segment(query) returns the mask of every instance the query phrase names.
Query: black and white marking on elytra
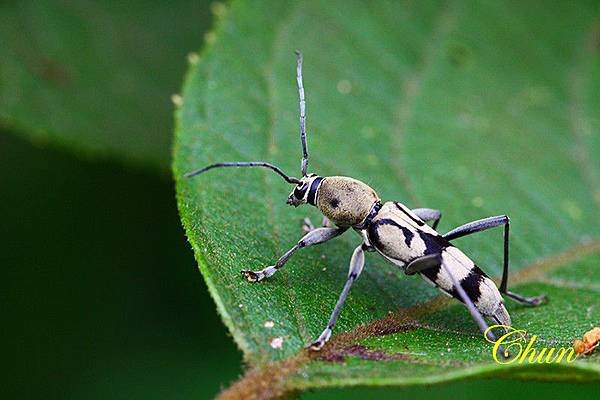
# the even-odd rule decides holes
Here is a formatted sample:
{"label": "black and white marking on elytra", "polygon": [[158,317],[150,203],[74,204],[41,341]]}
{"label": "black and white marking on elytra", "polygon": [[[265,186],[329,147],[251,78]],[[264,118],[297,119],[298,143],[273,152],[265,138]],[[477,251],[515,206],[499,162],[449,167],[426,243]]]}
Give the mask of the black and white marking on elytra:
{"label": "black and white marking on elytra", "polygon": [[[315,342],[308,346],[313,350],[320,350],[328,340],[352,284],[361,274],[364,264],[364,251],[377,252],[392,263],[400,267],[408,275],[417,274],[444,293],[461,301],[467,308],[482,331],[488,329],[484,317],[498,324],[511,326],[511,319],[505,307],[501,294],[528,305],[539,305],[545,300],[544,296],[527,298],[508,291],[507,286],[509,259],[509,218],[505,215],[487,218],[463,225],[443,235],[435,231],[442,214],[437,210],[425,208],[410,209],[398,202],[382,202],[374,190],[364,183],[349,177],[338,176],[322,177],[315,174],[307,174],[308,158],[305,124],[305,100],[302,76],[302,54],[297,52],[297,80],[300,102],[300,128],[302,151],[301,178],[290,177],[279,168],[266,162],[226,162],[213,164],[186,174],[189,178],[217,167],[262,167],[271,169],[289,183],[295,185],[287,200],[287,204],[295,206],[309,204],[319,209],[324,216],[323,227],[315,228],[306,218],[303,225],[306,234],[273,265],[257,271],[245,270],[241,272],[250,282],[258,282],[272,275],[285,264],[295,252],[301,248],[322,243],[342,234],[351,228],[361,236],[363,242],[355,249],[351,258],[347,280],[331,315],[327,326]],[[504,254],[502,279],[499,287],[460,250],[452,244],[452,240],[498,226],[504,226]],[[493,334],[488,331],[488,338],[494,340]],[[432,221],[432,226],[425,224]]]}

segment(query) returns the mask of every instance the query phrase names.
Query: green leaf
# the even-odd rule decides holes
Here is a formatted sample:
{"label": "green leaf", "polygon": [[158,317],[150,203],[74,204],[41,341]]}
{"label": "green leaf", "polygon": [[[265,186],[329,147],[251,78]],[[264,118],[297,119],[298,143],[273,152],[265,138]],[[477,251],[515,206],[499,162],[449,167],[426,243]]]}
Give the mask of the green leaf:
{"label": "green leaf", "polygon": [[12,131],[16,131],[36,141],[55,143],[81,153],[124,159],[138,164],[167,169],[171,154],[172,94],[177,93],[186,64],[186,54],[197,49],[210,22],[209,3],[185,0],[168,3],[140,1],[65,1],[43,2],[25,0],[4,2],[0,6],[0,60],[0,125]]}
{"label": "green leaf", "polygon": [[[287,390],[354,385],[405,385],[447,381],[472,376],[510,376],[579,380],[600,379],[599,355],[560,366],[500,366],[492,360],[490,348],[461,304],[440,300],[438,293],[418,278],[406,276],[376,254],[368,254],[364,273],[352,288],[329,346],[319,355],[307,355],[302,348],[321,332],[343,286],[350,255],[361,239],[352,232],[321,246],[300,250],[282,270],[261,284],[248,284],[238,271],[269,266],[301,237],[300,220],[307,215],[319,222],[319,213],[311,207],[290,208],[284,204],[291,187],[268,170],[214,170],[193,179],[182,178],[184,173],[216,161],[263,160],[275,163],[291,174],[298,175],[300,152],[294,49],[303,49],[311,171],[324,175],[348,175],[369,183],[384,199],[401,201],[410,207],[438,207],[443,213],[440,232],[482,217],[507,213],[511,218],[511,289],[527,295],[548,294],[550,303],[534,309],[506,300],[515,327],[539,336],[540,345],[568,346],[599,321],[597,271],[593,271],[600,251],[599,153],[598,96],[600,69],[597,43],[600,13],[597,3],[560,4],[509,2],[423,2],[352,5],[339,1],[311,3],[237,1],[219,23],[215,43],[207,49],[200,64],[191,68],[184,89],[184,105],[178,112],[174,169],[180,214],[202,272],[224,320],[253,370],[230,391],[269,390],[271,395]],[[492,277],[501,275],[502,235],[499,229],[455,241]],[[282,348],[272,348],[270,340],[283,337]]]}

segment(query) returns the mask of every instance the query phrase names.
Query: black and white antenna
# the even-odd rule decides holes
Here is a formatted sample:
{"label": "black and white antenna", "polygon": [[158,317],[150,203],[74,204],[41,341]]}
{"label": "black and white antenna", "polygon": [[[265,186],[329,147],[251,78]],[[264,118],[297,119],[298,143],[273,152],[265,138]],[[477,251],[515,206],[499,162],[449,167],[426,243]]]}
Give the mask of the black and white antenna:
{"label": "black and white antenna", "polygon": [[303,84],[302,72],[303,58],[302,53],[298,50],[296,50],[297,60],[297,81],[299,96],[300,120],[300,125],[301,141],[303,154],[301,164],[301,173],[303,177],[307,175],[308,157],[308,153],[306,137],[306,132],[305,123],[306,119],[305,106],[305,96]]}
{"label": "black and white antenna", "polygon": [[185,174],[185,177],[192,177],[200,174],[211,169],[222,167],[262,167],[271,169],[279,175],[289,183],[294,184],[300,183],[300,180],[294,177],[291,177],[287,175],[278,167],[272,164],[265,162],[223,162],[219,163],[216,163],[190,172]]}

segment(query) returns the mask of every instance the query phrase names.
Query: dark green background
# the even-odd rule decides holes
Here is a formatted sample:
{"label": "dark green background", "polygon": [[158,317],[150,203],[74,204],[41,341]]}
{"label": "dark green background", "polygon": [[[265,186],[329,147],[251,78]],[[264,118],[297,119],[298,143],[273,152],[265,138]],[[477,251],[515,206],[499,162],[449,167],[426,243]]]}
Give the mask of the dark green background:
{"label": "dark green background", "polygon": [[84,161],[55,150],[35,147],[3,132],[0,136],[0,180],[1,184],[0,219],[2,223],[2,281],[4,350],[3,358],[7,372],[7,398],[85,399],[89,398],[196,399],[210,397],[238,375],[242,356],[235,348],[219,318],[196,266],[178,219],[171,182],[143,171],[132,171],[111,163]]}

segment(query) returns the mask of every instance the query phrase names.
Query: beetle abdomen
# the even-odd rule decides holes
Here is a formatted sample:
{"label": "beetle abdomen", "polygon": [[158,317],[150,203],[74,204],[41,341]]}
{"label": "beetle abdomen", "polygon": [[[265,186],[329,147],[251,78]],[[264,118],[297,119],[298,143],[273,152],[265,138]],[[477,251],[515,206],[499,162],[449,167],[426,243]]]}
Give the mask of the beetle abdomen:
{"label": "beetle abdomen", "polygon": [[[511,325],[511,320],[509,314],[504,306],[502,297],[498,289],[493,281],[459,249],[453,246],[448,246],[442,252],[442,261],[451,272],[482,315],[492,318],[498,323],[509,326]],[[422,271],[420,274],[424,279],[448,295],[462,301],[448,274],[441,265],[427,270]]]}
{"label": "beetle abdomen", "polygon": [[360,224],[367,216],[372,207],[375,202],[380,201],[374,190],[364,183],[349,177],[334,176],[332,177],[326,177],[321,184],[318,191],[316,205],[325,216],[334,222],[337,226],[352,226]]}
{"label": "beetle abdomen", "polygon": [[[389,261],[403,268],[410,262],[420,257],[440,253],[442,262],[449,269],[481,314],[494,319],[498,323],[505,325],[511,325],[510,317],[504,306],[502,298],[494,282],[460,250],[454,246],[421,220],[404,205],[396,202],[386,202],[372,221],[368,229],[368,238],[372,246]],[[448,274],[443,267],[439,265],[419,272],[422,278],[448,295],[462,301]]]}

